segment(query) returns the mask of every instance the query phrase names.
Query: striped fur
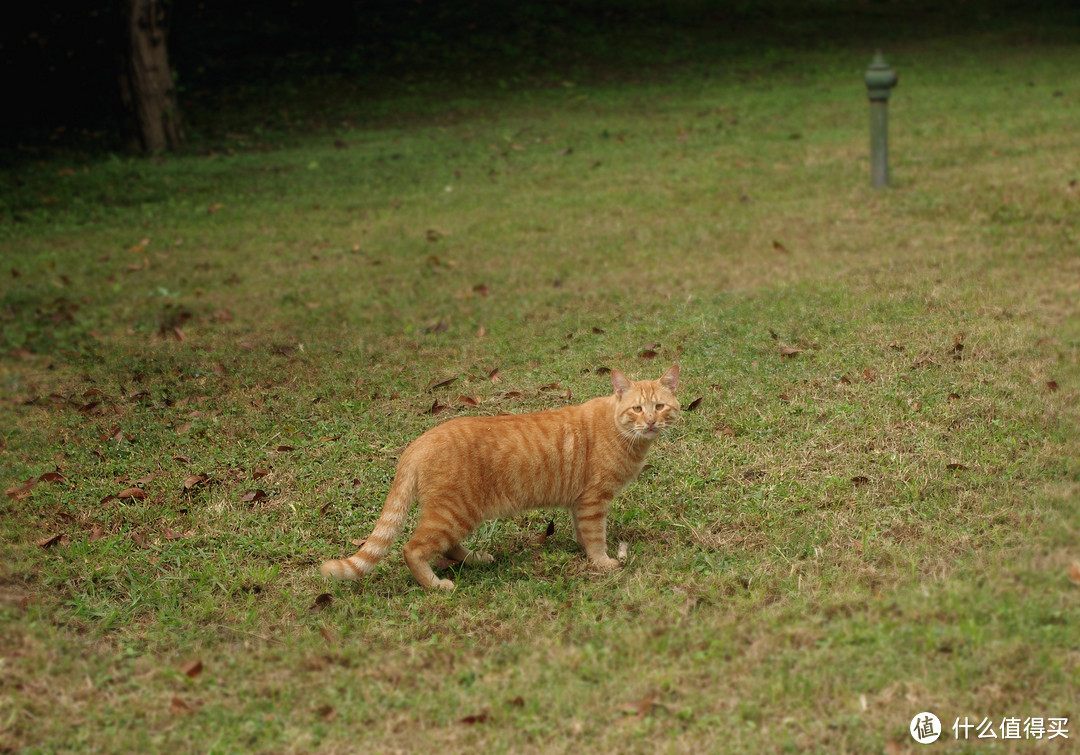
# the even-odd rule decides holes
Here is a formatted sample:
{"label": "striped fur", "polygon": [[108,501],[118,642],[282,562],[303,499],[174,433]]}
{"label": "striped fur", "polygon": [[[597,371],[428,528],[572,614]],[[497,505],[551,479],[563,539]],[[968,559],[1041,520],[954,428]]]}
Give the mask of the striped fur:
{"label": "striped fur", "polygon": [[530,414],[456,418],[430,429],[414,441],[403,453],[383,510],[371,534],[351,557],[324,562],[320,570],[324,576],[341,580],[360,580],[384,557],[404,525],[411,503],[418,498],[422,509],[417,529],[403,549],[406,562],[417,581],[426,588],[454,589],[454,582],[436,577],[429,562],[438,554],[467,563],[492,561],[488,554],[474,553],[460,544],[484,519],[514,515],[532,508],[569,508],[577,540],[592,563],[603,569],[616,568],[619,562],[606,555],[606,521],[612,499],[640,473],[648,449],[660,432],[678,418],[679,404],[675,396],[679,371],[675,364],[659,380],[632,382],[616,369],[611,372],[614,394],[578,405]]}

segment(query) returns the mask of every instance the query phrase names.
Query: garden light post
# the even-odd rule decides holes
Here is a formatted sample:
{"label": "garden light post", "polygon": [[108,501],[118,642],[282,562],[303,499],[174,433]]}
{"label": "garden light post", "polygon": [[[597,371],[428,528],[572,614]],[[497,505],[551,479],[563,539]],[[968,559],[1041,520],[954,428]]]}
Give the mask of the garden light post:
{"label": "garden light post", "polygon": [[886,63],[879,50],[864,75],[870,101],[871,183],[873,188],[879,189],[888,186],[888,140],[887,113],[888,101],[892,88],[897,84],[898,76]]}

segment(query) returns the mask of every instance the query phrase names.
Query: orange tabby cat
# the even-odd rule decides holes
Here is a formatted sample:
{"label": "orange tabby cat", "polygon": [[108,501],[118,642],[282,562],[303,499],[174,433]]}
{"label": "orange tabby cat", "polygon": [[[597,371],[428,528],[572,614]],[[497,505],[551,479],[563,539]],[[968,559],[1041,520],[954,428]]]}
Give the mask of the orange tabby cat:
{"label": "orange tabby cat", "polygon": [[384,557],[402,528],[414,498],[422,504],[419,526],[404,548],[404,558],[416,580],[425,588],[454,589],[453,581],[436,577],[429,562],[438,554],[463,563],[491,562],[490,555],[471,551],[460,544],[483,520],[544,507],[568,508],[572,515],[576,539],[594,565],[606,570],[620,565],[606,553],[606,521],[611,501],[642,469],[647,452],[659,433],[677,419],[680,406],[674,395],[680,370],[674,364],[659,380],[632,382],[616,369],[611,372],[614,394],[578,405],[529,414],[454,418],[427,431],[404,449],[382,513],[360,550],[346,559],[325,561],[320,570],[324,576],[344,580],[359,580]]}

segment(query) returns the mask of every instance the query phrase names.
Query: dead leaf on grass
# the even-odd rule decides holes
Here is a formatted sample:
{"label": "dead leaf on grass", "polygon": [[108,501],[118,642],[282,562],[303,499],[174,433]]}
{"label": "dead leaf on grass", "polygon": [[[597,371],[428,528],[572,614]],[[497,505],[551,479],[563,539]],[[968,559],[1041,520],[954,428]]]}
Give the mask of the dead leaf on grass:
{"label": "dead leaf on grass", "polygon": [[1046,382],[1047,388],[1051,391],[1056,391],[1059,387],[1057,381],[1051,380]]}
{"label": "dead leaf on grass", "polygon": [[62,539],[65,537],[64,533],[60,533],[38,541],[37,542],[38,546],[46,549],[61,543]]}
{"label": "dead leaf on grass", "polygon": [[142,499],[146,497],[146,493],[141,487],[129,487],[116,494],[117,498],[122,499]]}
{"label": "dead leaf on grass", "polygon": [[1080,586],[1080,562],[1072,561],[1067,568],[1067,574],[1069,579],[1076,585]]}
{"label": "dead leaf on grass", "polygon": [[619,707],[622,712],[635,714],[629,718],[638,720],[642,719],[649,715],[656,705],[656,696],[651,694],[640,700],[625,703]]}
{"label": "dead leaf on grass", "polygon": [[147,548],[149,547],[147,543],[145,534],[141,531],[134,531],[130,536],[131,540],[137,545],[142,548]]}
{"label": "dead leaf on grass", "polygon": [[209,475],[202,473],[190,475],[184,479],[183,486],[185,490],[189,490],[205,482],[209,479]]}
{"label": "dead leaf on grass", "polygon": [[104,528],[99,524],[95,524],[91,530],[88,538],[89,542],[95,542],[99,540],[104,536],[105,532]]}
{"label": "dead leaf on grass", "polygon": [[473,725],[487,722],[489,713],[483,712],[475,715],[470,715],[460,719],[460,723],[466,725]]}
{"label": "dead leaf on grass", "polygon": [[969,470],[969,467],[963,464],[959,463],[950,463],[946,465],[946,469],[957,471],[965,471]]}
{"label": "dead leaf on grass", "polygon": [[426,391],[430,392],[437,389],[449,386],[457,380],[457,376],[452,376],[448,378],[436,378],[429,382]]}
{"label": "dead leaf on grass", "polygon": [[779,348],[780,355],[783,357],[793,357],[803,352],[804,350],[784,345],[781,345]]}
{"label": "dead leaf on grass", "polygon": [[336,719],[337,715],[337,710],[335,707],[328,704],[324,704],[315,709],[316,714],[324,721],[328,723]]}
{"label": "dead leaf on grass", "polygon": [[436,398],[431,407],[423,412],[421,414],[426,414],[437,415],[452,408],[448,405],[440,403]]}
{"label": "dead leaf on grass", "polygon": [[38,483],[37,479],[33,478],[29,478],[25,483],[7,488],[4,493],[10,498],[14,500],[21,500],[29,496],[34,488]]}
{"label": "dead leaf on grass", "polygon": [[641,358],[650,360],[655,358],[658,356],[658,352],[653,349],[645,349],[640,352],[638,356]]}
{"label": "dead leaf on grass", "polygon": [[264,500],[270,496],[262,489],[256,489],[247,492],[239,499],[243,502],[255,502]]}
{"label": "dead leaf on grass", "polygon": [[268,470],[261,468],[254,468],[251,474],[252,480],[257,480],[263,477],[268,476],[269,472]]}
{"label": "dead leaf on grass", "polygon": [[524,699],[520,696],[516,696],[508,701],[508,705],[515,707],[523,708],[525,704]]}
{"label": "dead leaf on grass", "polygon": [[186,702],[178,696],[173,696],[170,703],[170,712],[174,715],[186,715],[192,711],[192,707]]}
{"label": "dead leaf on grass", "polygon": [[703,401],[703,397],[700,397],[690,402],[687,406],[685,410],[688,411],[694,411],[700,406]]}
{"label": "dead leaf on grass", "polygon": [[493,384],[501,382],[500,372],[500,368],[493,368],[488,374],[488,380]]}
{"label": "dead leaf on grass", "polygon": [[186,662],[181,665],[179,670],[185,675],[190,678],[196,678],[203,672],[203,665],[201,660],[194,659]]}
{"label": "dead leaf on grass", "polygon": [[772,245],[773,249],[786,254],[791,252],[781,243],[777,240],[773,240]]}
{"label": "dead leaf on grass", "polygon": [[37,478],[39,482],[53,482],[68,481],[67,477],[57,470],[58,471],[48,472],[43,474]]}
{"label": "dead leaf on grass", "polygon": [[333,601],[333,597],[328,593],[320,593],[314,600],[313,604],[309,607],[308,612],[310,614],[315,614],[320,612],[331,605]]}

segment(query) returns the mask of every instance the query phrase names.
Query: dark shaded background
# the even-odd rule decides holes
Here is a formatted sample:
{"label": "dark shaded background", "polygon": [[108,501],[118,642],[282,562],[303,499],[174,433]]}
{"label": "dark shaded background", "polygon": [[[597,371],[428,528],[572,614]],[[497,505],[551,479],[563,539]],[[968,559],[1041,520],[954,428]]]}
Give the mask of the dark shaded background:
{"label": "dark shaded background", "polygon": [[[235,124],[291,103],[317,116],[319,109],[339,107],[344,98],[358,108],[406,88],[417,94],[548,85],[569,76],[585,82],[643,75],[662,67],[690,63],[717,65],[780,48],[889,49],[915,39],[985,32],[1027,36],[1031,44],[1079,42],[1080,3],[1065,0],[916,2],[900,0],[835,0],[744,2],[729,0],[582,0],[514,2],[505,0],[260,0],[174,0],[170,5],[170,51],[186,128],[196,148]],[[115,50],[120,32],[115,4],[69,2],[27,5],[0,24],[0,62],[9,106],[0,126],[0,147],[8,157],[58,147],[95,151],[120,149]],[[268,127],[281,126],[269,115]]]}

